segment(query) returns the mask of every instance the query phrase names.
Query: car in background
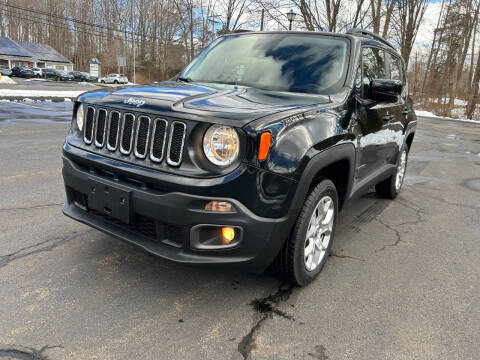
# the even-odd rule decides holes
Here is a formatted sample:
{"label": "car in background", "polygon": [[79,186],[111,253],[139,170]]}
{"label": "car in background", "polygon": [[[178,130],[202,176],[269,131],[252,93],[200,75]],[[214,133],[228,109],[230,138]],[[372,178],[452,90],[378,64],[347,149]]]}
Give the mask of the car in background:
{"label": "car in background", "polygon": [[86,82],[90,81],[90,77],[88,73],[76,71],[75,71],[67,73],[72,76],[73,76],[74,81],[77,81]]}
{"label": "car in background", "polygon": [[122,74],[113,73],[99,79],[98,82],[108,84],[126,84],[128,83],[128,79],[126,75]]}
{"label": "car in background", "polygon": [[64,81],[72,81],[74,80],[74,76],[72,74],[65,72],[67,71],[60,70],[56,70],[57,74],[57,79],[55,80]]}
{"label": "car in background", "polygon": [[36,78],[41,78],[42,76],[42,69],[40,68],[33,67],[35,68],[32,68],[33,73]]}
{"label": "car in background", "polygon": [[42,76],[46,79],[52,79],[56,80],[58,76],[57,72],[55,69],[49,68],[47,68],[42,70]]}
{"label": "car in background", "polygon": [[29,69],[22,67],[15,67],[11,69],[12,73],[12,76],[23,78],[30,78],[34,77],[34,72],[30,69]]}
{"label": "car in background", "polygon": [[9,67],[4,65],[0,65],[0,74],[3,76],[10,76],[12,75],[12,71]]}
{"label": "car in background", "polygon": [[89,78],[89,80],[87,81],[92,82],[98,82],[98,77],[91,75],[90,74],[85,72],[84,74],[86,74]]}

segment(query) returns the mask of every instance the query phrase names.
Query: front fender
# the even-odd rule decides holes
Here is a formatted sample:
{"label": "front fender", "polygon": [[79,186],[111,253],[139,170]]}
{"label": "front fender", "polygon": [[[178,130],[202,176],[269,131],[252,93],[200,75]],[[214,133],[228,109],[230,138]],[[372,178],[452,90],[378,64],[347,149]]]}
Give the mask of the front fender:
{"label": "front fender", "polygon": [[[287,117],[270,121],[263,119],[252,123],[244,127],[251,145],[246,154],[246,160],[255,166],[280,175],[299,180],[304,168],[313,156],[322,151],[338,144],[352,141],[354,137],[347,129],[351,114],[346,111],[340,106],[331,106],[330,108],[310,109],[302,113],[292,114]],[[263,161],[258,161],[258,151],[259,137],[264,132],[271,132],[271,145],[267,159]]]}

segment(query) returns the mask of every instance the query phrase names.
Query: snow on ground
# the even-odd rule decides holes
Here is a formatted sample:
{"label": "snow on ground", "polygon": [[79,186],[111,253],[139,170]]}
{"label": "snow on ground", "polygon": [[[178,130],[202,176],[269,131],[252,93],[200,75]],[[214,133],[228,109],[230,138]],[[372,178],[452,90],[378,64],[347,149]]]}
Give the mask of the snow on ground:
{"label": "snow on ground", "polygon": [[436,118],[442,120],[450,120],[464,122],[480,124],[480,121],[475,120],[463,119],[454,118],[446,117],[440,117],[436,115],[431,112],[423,110],[415,110],[415,113],[417,116],[424,117]]}
{"label": "snow on ground", "polygon": [[47,98],[54,97],[69,98],[73,98],[85,92],[85,90],[60,90],[62,91],[56,90],[26,90],[4,89],[0,89],[0,97],[13,97],[17,98],[21,97],[28,98],[34,98],[43,97]]}
{"label": "snow on ground", "polygon": [[0,83],[1,84],[16,84],[16,82],[12,79],[9,77],[5,76],[1,76]]}

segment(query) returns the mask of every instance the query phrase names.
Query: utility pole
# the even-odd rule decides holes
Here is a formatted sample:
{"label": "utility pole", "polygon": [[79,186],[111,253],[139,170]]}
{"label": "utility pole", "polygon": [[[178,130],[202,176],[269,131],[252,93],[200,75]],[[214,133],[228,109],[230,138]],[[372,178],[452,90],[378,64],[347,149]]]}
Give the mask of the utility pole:
{"label": "utility pole", "polygon": [[261,14],[261,18],[260,31],[263,31],[264,29],[264,9],[262,8]]}
{"label": "utility pole", "polygon": [[135,45],[135,41],[133,41],[133,81],[135,85],[136,83],[136,56]]}
{"label": "utility pole", "polygon": [[215,20],[215,19],[220,16],[218,14],[214,14],[210,16],[208,20],[209,21],[212,23],[212,43],[215,38],[215,24],[219,23],[220,22]]}

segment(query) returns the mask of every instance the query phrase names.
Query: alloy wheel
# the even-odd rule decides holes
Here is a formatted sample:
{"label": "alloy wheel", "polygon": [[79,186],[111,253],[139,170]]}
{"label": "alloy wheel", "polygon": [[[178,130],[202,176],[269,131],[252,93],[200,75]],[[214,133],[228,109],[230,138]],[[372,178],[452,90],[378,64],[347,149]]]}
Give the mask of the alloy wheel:
{"label": "alloy wheel", "polygon": [[330,241],[333,228],[335,211],[334,206],[334,202],[330,196],[325,196],[320,199],[313,212],[308,225],[305,241],[304,250],[304,264],[307,271],[314,271],[320,264],[326,255]]}

